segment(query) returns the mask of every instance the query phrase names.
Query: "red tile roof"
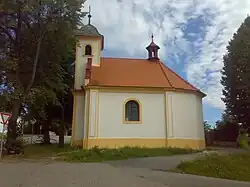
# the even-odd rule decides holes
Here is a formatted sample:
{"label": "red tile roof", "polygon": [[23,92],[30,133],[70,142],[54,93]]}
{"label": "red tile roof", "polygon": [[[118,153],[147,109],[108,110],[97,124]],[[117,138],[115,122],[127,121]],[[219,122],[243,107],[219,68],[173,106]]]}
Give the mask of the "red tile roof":
{"label": "red tile roof", "polygon": [[179,89],[199,92],[202,93],[201,91],[190,84],[170,69],[164,65],[161,61],[152,61],[145,59],[139,59],[117,58],[101,58],[101,66],[93,66],[91,79],[89,85],[96,86],[128,86],[141,87],[162,88]]}

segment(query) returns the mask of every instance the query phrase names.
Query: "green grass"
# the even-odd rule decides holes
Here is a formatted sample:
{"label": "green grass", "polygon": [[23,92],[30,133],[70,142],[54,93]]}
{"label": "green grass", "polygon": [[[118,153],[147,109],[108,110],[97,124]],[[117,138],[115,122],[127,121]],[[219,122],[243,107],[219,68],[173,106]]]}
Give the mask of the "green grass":
{"label": "green grass", "polygon": [[3,139],[6,139],[6,134],[0,133],[0,139],[1,141],[3,136]]}
{"label": "green grass", "polygon": [[100,149],[96,147],[89,150],[78,148],[74,148],[69,145],[65,145],[65,148],[60,148],[56,145],[27,145],[24,150],[24,155],[8,157],[5,158],[30,158],[34,159],[53,158],[57,160],[71,162],[99,162],[111,160],[121,160],[131,158],[149,157],[164,156],[168,156],[180,154],[186,154],[198,152],[191,149],[167,148],[138,148],[126,147],[118,149]]}
{"label": "green grass", "polygon": [[250,152],[246,152],[248,153],[240,153],[242,154],[237,153],[228,155],[221,155],[215,154],[203,157],[199,159],[192,161],[182,162],[176,169],[172,170],[176,172],[185,173],[199,175],[211,177],[221,178],[242,181],[250,181],[250,166],[249,168],[250,160]]}
{"label": "green grass", "polygon": [[187,154],[197,152],[197,151],[189,149],[167,148],[147,148],[127,147],[123,147],[125,148],[115,149],[101,149],[95,148],[88,150],[79,149],[78,151],[70,152],[68,152],[61,154],[59,159],[62,160],[70,162],[99,162],[113,160],[122,160],[130,158],[154,157],[159,156],[168,156],[180,154]]}

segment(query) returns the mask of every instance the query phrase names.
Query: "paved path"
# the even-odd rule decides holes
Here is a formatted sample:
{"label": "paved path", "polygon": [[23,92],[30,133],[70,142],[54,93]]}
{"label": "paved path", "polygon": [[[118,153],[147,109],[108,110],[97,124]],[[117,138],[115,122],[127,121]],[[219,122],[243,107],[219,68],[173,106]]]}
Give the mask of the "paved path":
{"label": "paved path", "polygon": [[188,161],[193,160],[201,156],[202,155],[214,153],[223,154],[227,154],[232,153],[234,154],[246,152],[246,150],[237,149],[233,148],[215,148],[215,150],[200,153],[184,155],[179,155],[160,157],[140,158],[124,160],[116,161],[112,161],[106,162],[113,166],[118,167],[142,168],[146,168],[151,170],[166,171],[172,168],[174,168],[180,163],[183,161]]}
{"label": "paved path", "polygon": [[113,161],[105,162],[113,166],[117,167],[121,167],[140,168],[144,168],[156,171],[166,171],[172,168],[174,168],[180,163],[183,161],[193,160],[197,158],[202,154],[198,153],[197,154],[181,155],[170,156],[160,157],[139,158],[125,160],[115,161]]}
{"label": "paved path", "polygon": [[187,160],[196,158],[199,155],[195,154],[193,155],[183,155],[171,157],[161,157],[137,159],[133,159],[122,161],[117,161],[102,163],[84,163],[80,164],[76,163],[48,162],[47,163],[41,162],[0,162],[0,187],[212,187],[219,187],[223,186],[232,187],[249,187],[250,183],[241,182],[190,175],[186,175],[166,172],[166,170],[177,164],[181,160]]}

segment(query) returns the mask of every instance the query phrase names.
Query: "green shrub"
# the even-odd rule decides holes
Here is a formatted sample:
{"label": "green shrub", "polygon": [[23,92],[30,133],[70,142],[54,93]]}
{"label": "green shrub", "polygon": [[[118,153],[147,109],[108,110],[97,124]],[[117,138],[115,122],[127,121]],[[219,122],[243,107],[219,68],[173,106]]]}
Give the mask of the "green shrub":
{"label": "green shrub", "polygon": [[0,133],[0,140],[2,140],[2,136],[5,141],[7,137],[6,134],[4,134]]}
{"label": "green shrub", "polygon": [[248,134],[246,133],[239,133],[237,140],[237,144],[238,144],[240,148],[246,149],[250,149],[249,142]]}

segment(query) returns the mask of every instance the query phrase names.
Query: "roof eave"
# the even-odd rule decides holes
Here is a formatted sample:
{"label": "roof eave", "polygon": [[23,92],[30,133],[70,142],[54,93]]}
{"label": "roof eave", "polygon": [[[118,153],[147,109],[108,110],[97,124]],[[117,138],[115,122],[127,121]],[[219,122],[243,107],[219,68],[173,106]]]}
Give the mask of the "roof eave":
{"label": "roof eave", "polygon": [[98,88],[96,89],[101,88],[99,89],[106,88],[110,88],[108,89],[117,88],[127,88],[142,89],[142,90],[145,89],[155,90],[168,91],[175,91],[190,92],[188,93],[192,92],[198,94],[203,98],[207,95],[199,90],[194,90],[184,89],[176,88],[160,87],[144,86],[128,86],[130,85],[124,86],[108,85],[99,85],[91,84],[91,83],[85,88]]}
{"label": "roof eave", "polygon": [[204,93],[200,91],[199,92],[202,96],[202,98],[206,97],[207,95]]}

